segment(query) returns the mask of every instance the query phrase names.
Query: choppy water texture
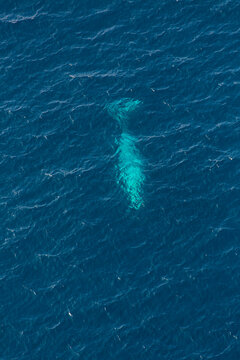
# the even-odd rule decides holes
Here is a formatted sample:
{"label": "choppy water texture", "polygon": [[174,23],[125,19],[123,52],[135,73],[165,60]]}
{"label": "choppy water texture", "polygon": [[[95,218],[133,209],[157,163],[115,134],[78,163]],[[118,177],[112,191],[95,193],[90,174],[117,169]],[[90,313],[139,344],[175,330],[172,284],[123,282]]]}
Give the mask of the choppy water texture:
{"label": "choppy water texture", "polygon": [[[231,0],[93,1],[0,1],[0,96],[0,181],[0,358],[4,360],[50,359],[181,360],[238,360],[240,356],[239,329],[239,275],[240,271],[239,222],[240,115],[239,102],[240,2]],[[127,128],[123,130],[122,125],[105,110],[107,105],[123,99],[141,100],[141,105],[127,115]],[[133,204],[131,181],[133,173],[140,180],[138,210]],[[130,166],[125,167],[127,153],[130,158],[141,159],[137,172]]]}

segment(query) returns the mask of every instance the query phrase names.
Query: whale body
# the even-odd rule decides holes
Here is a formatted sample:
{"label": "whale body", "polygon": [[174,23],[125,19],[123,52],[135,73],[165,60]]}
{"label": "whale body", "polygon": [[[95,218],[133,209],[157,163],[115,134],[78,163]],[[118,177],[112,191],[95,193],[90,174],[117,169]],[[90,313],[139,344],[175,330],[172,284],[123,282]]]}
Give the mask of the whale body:
{"label": "whale body", "polygon": [[117,172],[117,181],[126,193],[130,201],[130,207],[138,209],[143,205],[143,201],[142,197],[143,189],[142,189],[145,178],[143,171],[143,159],[136,145],[137,141],[136,137],[129,133],[127,126],[130,115],[141,103],[140,101],[127,98],[124,98],[107,105],[108,112],[113,119],[118,121],[122,132],[119,140],[117,140],[118,148],[117,152],[118,156],[118,162],[116,166]]}

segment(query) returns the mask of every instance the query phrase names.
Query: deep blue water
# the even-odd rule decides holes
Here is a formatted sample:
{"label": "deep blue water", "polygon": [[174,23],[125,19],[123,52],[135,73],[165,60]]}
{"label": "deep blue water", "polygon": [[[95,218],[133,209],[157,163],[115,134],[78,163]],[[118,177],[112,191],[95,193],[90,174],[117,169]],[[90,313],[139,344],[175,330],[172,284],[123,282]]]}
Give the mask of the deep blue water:
{"label": "deep blue water", "polygon": [[[0,0],[0,7],[0,236],[0,360],[52,359],[131,360],[234,360],[240,359],[240,54],[240,3],[236,0],[198,0],[124,1],[70,0],[66,1]],[[106,105],[124,98],[140,100],[142,106],[131,116],[128,126],[143,160],[144,182],[142,188],[143,205],[137,209],[131,207],[128,196],[116,179],[117,144],[121,131],[119,124],[106,111]]]}

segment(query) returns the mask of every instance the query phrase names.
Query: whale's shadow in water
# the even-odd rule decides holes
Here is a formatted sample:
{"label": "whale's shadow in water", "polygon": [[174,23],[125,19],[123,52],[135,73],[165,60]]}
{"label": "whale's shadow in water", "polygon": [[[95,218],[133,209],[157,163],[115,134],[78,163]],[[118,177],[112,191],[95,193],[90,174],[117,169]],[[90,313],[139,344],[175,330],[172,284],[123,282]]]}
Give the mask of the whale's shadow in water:
{"label": "whale's shadow in water", "polygon": [[117,174],[117,181],[126,193],[129,199],[131,208],[138,209],[143,205],[143,185],[145,178],[143,171],[143,159],[136,145],[137,141],[136,137],[131,134],[128,129],[128,123],[130,116],[141,104],[140,100],[135,100],[128,98],[124,98],[106,105],[106,108],[110,116],[119,123],[122,132],[119,140],[116,140],[118,147],[117,153],[118,157],[118,162],[116,166]]}

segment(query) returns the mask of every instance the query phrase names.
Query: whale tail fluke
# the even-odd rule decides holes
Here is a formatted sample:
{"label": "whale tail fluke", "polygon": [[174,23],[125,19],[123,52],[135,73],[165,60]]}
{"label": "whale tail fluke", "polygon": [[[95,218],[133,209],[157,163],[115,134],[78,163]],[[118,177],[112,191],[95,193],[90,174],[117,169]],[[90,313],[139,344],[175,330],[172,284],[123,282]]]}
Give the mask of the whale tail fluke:
{"label": "whale tail fluke", "polygon": [[119,122],[120,125],[124,124],[124,123],[128,118],[133,111],[137,109],[141,102],[140,100],[135,100],[128,98],[122,98],[124,99],[117,100],[111,103],[106,106],[108,112],[111,117]]}

